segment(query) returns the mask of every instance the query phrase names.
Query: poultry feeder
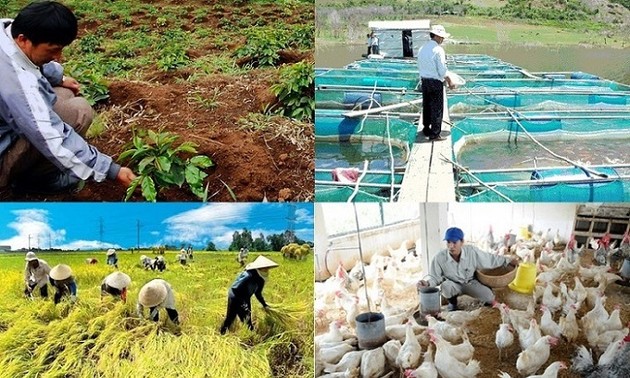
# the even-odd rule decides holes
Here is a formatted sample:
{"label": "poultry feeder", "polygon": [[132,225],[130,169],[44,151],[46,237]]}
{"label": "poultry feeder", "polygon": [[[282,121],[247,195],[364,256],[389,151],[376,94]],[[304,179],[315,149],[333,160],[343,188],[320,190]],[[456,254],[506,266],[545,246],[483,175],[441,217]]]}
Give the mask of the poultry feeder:
{"label": "poultry feeder", "polygon": [[359,349],[371,349],[379,347],[387,341],[384,316],[382,313],[370,312],[360,314],[355,318],[356,322],[356,333],[358,341],[358,345]]}
{"label": "poultry feeder", "polygon": [[630,259],[624,259],[623,265],[622,266],[620,270],[620,276],[626,281],[630,280]]}
{"label": "poultry feeder", "polygon": [[520,263],[517,269],[516,274],[516,278],[508,285],[510,289],[519,293],[526,294],[531,294],[535,286],[536,274],[536,268],[535,264],[531,263]]}
{"label": "poultry feeder", "polygon": [[418,289],[420,305],[419,316],[421,313],[421,319],[424,319],[424,316],[429,315],[436,316],[440,311],[440,306],[441,302],[440,297],[440,290],[435,287],[423,287]]}

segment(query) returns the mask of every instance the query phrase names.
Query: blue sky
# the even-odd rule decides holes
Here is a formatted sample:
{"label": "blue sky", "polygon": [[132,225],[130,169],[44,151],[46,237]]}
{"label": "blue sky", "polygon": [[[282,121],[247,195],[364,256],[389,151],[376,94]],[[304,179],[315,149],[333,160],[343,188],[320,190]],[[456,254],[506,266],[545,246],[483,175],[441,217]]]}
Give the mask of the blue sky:
{"label": "blue sky", "polygon": [[[102,248],[127,248],[136,247],[138,238],[138,221],[140,225],[140,247],[148,247],[167,243],[178,246],[182,243],[191,244],[196,248],[203,248],[212,240],[218,248],[225,249],[231,242],[233,233],[247,227],[255,238],[262,232],[266,236],[287,230],[290,204],[282,203],[230,203],[208,204],[180,203],[0,203],[0,245],[9,245],[13,249],[29,248],[29,235],[31,248],[59,248],[68,250]],[[313,203],[295,203],[295,218],[294,229],[297,236],[304,240],[313,241]]]}

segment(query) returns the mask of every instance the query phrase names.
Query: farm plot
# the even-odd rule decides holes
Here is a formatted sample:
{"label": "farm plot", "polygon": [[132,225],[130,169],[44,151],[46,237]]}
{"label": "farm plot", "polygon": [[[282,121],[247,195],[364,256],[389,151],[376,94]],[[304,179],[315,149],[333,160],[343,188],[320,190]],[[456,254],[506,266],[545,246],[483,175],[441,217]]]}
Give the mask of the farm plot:
{"label": "farm plot", "polygon": [[[73,304],[65,300],[55,306],[51,300],[42,300],[37,293],[33,302],[23,296],[24,254],[0,254],[0,273],[2,278],[0,312],[0,377],[229,377],[312,377],[314,368],[313,353],[313,259],[309,256],[305,261],[285,260],[277,253],[265,253],[281,265],[272,271],[263,293],[270,306],[284,312],[287,316],[275,317],[267,316],[261,305],[252,297],[254,331],[250,331],[237,320],[231,332],[222,337],[219,332],[226,308],[228,288],[240,270],[235,253],[213,252],[194,253],[194,261],[184,266],[175,262],[175,253],[166,252],[167,270],[162,273],[143,269],[140,264],[141,253],[118,252],[119,269],[132,277],[126,304],[109,297],[100,300],[100,283],[113,269],[105,264],[105,253],[42,253],[38,256],[53,266],[61,262],[72,266],[78,285],[78,300]],[[138,293],[142,285],[153,278],[162,278],[172,284],[181,326],[171,324],[163,309],[158,323],[137,317],[135,309]],[[95,264],[87,264],[86,259],[94,257],[99,261]],[[253,261],[259,253],[250,253],[248,261]]]}
{"label": "farm plot", "polygon": [[[63,51],[66,74],[75,77],[82,85],[82,94],[96,105],[97,118],[88,132],[88,142],[124,165],[129,165],[138,174],[139,163],[120,158],[121,153],[130,149],[133,137],[137,136],[147,143],[148,132],[179,137],[173,144],[194,143],[198,154],[208,156],[214,165],[203,169],[201,191],[196,194],[185,185],[156,185],[157,201],[191,201],[205,198],[209,201],[310,201],[313,195],[313,89],[314,6],[312,1],[302,0],[283,1],[257,0],[249,1],[179,0],[89,2],[78,0],[66,0],[79,19],[79,37]],[[0,201],[122,201],[126,195],[125,189],[112,182],[97,183],[89,181],[79,193],[52,195],[19,194],[6,190],[0,193]],[[27,1],[0,2],[0,17],[12,18]],[[141,201],[147,198],[139,188],[128,200]],[[194,154],[183,154],[183,160]]]}

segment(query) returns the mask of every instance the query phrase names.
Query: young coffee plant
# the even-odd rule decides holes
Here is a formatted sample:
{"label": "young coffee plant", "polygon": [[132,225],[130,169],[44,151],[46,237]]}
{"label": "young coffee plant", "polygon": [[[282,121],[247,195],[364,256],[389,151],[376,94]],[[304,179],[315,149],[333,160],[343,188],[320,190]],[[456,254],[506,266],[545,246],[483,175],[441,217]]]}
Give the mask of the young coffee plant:
{"label": "young coffee plant", "polygon": [[[145,136],[133,135],[132,146],[120,155],[119,161],[129,160],[131,164],[136,166],[138,177],[133,180],[126,193],[125,201],[130,198],[139,185],[144,198],[155,203],[159,189],[175,185],[181,188],[186,182],[193,194],[202,199],[208,198],[202,183],[207,176],[203,169],[213,166],[211,159],[204,155],[197,155],[196,145],[191,142],[184,142],[175,147],[175,143],[179,137],[169,132],[155,132],[149,129]],[[181,155],[196,155],[186,159]]]}
{"label": "young coffee plant", "polygon": [[313,64],[306,61],[303,61],[283,68],[280,73],[280,82],[271,86],[271,90],[278,98],[280,103],[280,107],[277,112],[289,117],[300,120],[312,120],[315,106],[314,95],[314,71]]}

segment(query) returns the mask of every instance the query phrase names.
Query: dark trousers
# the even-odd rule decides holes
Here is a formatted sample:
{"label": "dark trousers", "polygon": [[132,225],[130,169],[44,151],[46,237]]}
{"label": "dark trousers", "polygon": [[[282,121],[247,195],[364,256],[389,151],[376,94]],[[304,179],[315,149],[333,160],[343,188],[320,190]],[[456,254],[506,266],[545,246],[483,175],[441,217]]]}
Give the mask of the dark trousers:
{"label": "dark trousers", "polygon": [[[167,308],[166,310],[170,320],[175,324],[179,324],[179,322],[178,313],[176,309],[169,309]],[[150,319],[153,321],[159,321],[159,308],[157,307],[150,307],[149,314]]]}
{"label": "dark trousers", "polygon": [[421,87],[423,99],[423,131],[424,135],[433,138],[440,136],[443,115],[444,95],[443,86],[443,82],[436,79],[421,78]]}
{"label": "dark trousers", "polygon": [[247,300],[245,301],[237,298],[229,297],[228,300],[227,312],[226,317],[222,325],[220,330],[221,334],[225,334],[237,316],[242,322],[246,323],[250,330],[254,330],[253,324],[251,318],[251,303]]}
{"label": "dark trousers", "polygon": [[[32,293],[32,292],[37,285],[37,283],[29,283],[27,288],[25,288],[24,294],[28,296],[33,294]],[[43,285],[45,286],[40,287],[40,294],[43,298],[47,298],[48,296],[48,285]]]}

